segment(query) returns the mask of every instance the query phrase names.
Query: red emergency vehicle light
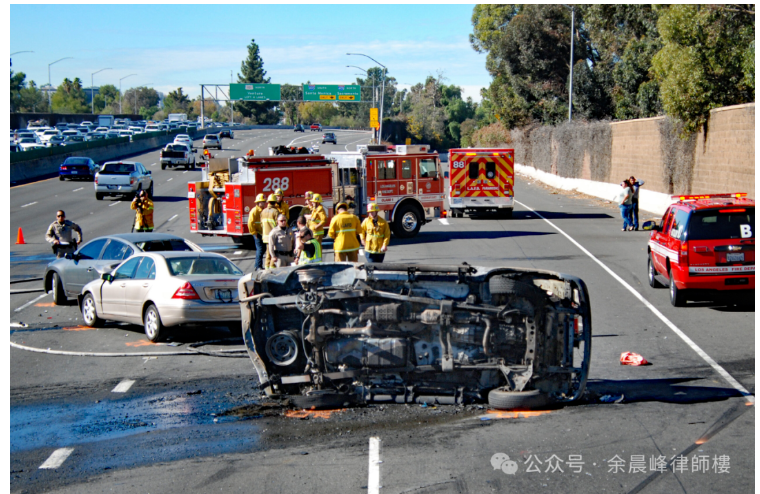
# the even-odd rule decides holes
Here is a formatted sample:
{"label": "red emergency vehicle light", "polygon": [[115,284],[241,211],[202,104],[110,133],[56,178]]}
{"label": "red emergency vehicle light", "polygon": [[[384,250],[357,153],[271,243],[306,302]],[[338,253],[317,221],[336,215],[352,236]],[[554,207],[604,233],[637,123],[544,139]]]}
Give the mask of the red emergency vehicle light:
{"label": "red emergency vehicle light", "polygon": [[742,208],[738,208],[740,209],[724,209],[718,211],[721,213],[737,213],[746,212],[746,209]]}

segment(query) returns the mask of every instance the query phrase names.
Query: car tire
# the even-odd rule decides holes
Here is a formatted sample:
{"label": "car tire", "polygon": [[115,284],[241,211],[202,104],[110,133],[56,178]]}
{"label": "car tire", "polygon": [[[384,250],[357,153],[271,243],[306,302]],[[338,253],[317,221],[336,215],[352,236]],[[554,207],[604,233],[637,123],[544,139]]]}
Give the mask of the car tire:
{"label": "car tire", "polygon": [[52,288],[53,300],[56,305],[63,305],[68,302],[68,298],[66,297],[64,289],[59,274],[54,272],[52,278]]}
{"label": "car tire", "polygon": [[63,181],[66,179],[62,176],[59,176],[59,181]]}
{"label": "car tire", "polygon": [[498,217],[502,219],[512,219],[513,215],[513,210],[511,209],[501,209],[503,210],[499,210]]}
{"label": "car tire", "polygon": [[164,170],[166,169],[167,165],[166,163],[161,163],[161,169]]}
{"label": "car tire", "polygon": [[96,304],[93,296],[91,293],[87,293],[83,299],[81,308],[84,324],[89,327],[100,327],[104,324],[104,320],[100,318],[97,314]]}
{"label": "car tire", "polygon": [[96,200],[103,200],[104,198],[104,194],[100,193],[96,193]]}
{"label": "car tire", "polygon": [[147,338],[153,342],[158,342],[163,337],[164,327],[161,321],[160,315],[154,304],[149,304],[145,310],[143,318],[144,324],[144,330]]}
{"label": "car tire", "polygon": [[295,395],[289,396],[289,400],[292,405],[297,408],[309,410],[340,409],[349,406],[355,402],[354,397],[347,394],[331,392],[317,392],[309,395]]}
{"label": "car tire", "polygon": [[393,225],[396,236],[400,238],[411,238],[417,235],[422,225],[422,219],[418,208],[411,204],[406,204],[401,206],[394,216]]}
{"label": "car tire", "polygon": [[669,282],[670,299],[671,303],[674,307],[682,307],[686,305],[686,296],[685,290],[678,289],[675,283],[674,278],[672,271],[670,271],[669,274],[670,281]]}
{"label": "car tire", "polygon": [[147,191],[147,194],[150,199],[154,198],[153,197],[153,191],[154,193],[153,187],[154,183],[152,181],[151,184]]}
{"label": "car tire", "polygon": [[522,392],[508,391],[502,388],[497,388],[489,392],[488,397],[488,402],[491,407],[498,410],[531,410],[545,407],[549,403],[549,399],[547,395],[537,390],[523,391]]}
{"label": "car tire", "polygon": [[655,288],[662,288],[665,286],[656,279],[657,272],[654,266],[651,253],[648,256],[647,268],[648,270],[648,279],[650,287]]}

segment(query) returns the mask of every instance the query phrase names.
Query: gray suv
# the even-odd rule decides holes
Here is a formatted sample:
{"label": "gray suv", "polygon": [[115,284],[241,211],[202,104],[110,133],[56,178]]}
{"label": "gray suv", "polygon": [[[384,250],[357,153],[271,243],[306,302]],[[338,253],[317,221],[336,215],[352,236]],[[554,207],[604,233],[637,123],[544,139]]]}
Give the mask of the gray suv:
{"label": "gray suv", "polygon": [[327,142],[333,143],[333,144],[337,145],[337,139],[335,134],[331,132],[330,132],[323,134],[322,140],[322,144],[324,144]]}

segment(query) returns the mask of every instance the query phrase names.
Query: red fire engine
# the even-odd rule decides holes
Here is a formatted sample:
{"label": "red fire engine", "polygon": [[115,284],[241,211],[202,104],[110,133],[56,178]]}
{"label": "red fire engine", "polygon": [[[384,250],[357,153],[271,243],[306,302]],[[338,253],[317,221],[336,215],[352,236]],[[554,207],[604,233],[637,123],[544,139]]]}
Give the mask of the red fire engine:
{"label": "red fire engine", "polygon": [[188,183],[190,230],[205,235],[232,237],[235,242],[248,246],[253,244],[247,225],[250,210],[255,206],[255,198],[260,192],[267,196],[280,187],[284,193],[284,199],[290,206],[290,222],[294,223],[305,203],[304,195],[307,190],[320,194],[329,220],[334,214],[334,205],[345,201],[355,215],[365,217],[367,203],[375,201],[397,237],[406,238],[415,236],[424,223],[438,217],[443,209],[443,185],[438,154],[430,152],[428,144],[411,146],[397,146],[395,152],[387,152],[385,146],[360,146],[361,151],[333,153],[329,156],[315,155],[281,155],[257,157],[249,156],[237,159],[211,159],[203,171],[202,181]]}

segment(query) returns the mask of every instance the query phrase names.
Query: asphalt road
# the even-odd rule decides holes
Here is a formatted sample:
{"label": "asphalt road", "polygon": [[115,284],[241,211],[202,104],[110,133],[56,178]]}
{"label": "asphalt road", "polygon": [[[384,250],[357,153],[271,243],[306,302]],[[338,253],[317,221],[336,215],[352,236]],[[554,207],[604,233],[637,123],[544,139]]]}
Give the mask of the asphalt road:
{"label": "asphalt road", "polygon": [[[382,492],[447,492],[751,492],[754,482],[754,309],[697,303],[676,309],[669,304],[667,290],[653,290],[646,282],[646,232],[621,232],[616,207],[584,196],[562,194],[518,177],[515,188],[518,205],[512,220],[446,219],[427,224],[414,240],[392,240],[386,262],[468,263],[485,266],[513,266],[554,270],[583,277],[589,287],[593,314],[593,349],[588,398],[577,405],[528,414],[495,414],[478,407],[377,406],[334,413],[328,417],[284,417],[279,410],[257,407],[256,377],[249,359],[193,353],[191,342],[208,342],[201,350],[241,349],[240,342],[221,328],[192,328],[175,332],[168,345],[147,344],[140,327],[112,324],[98,330],[82,330],[76,306],[52,307],[50,297],[35,293],[10,296],[10,321],[30,324],[28,329],[11,327],[10,341],[34,348],[76,352],[122,352],[137,355],[122,358],[64,356],[10,349],[10,487],[12,492],[304,492],[361,492],[382,484]],[[42,235],[59,207],[84,228],[86,237],[128,230],[133,220],[126,201],[95,201],[92,184],[49,180],[11,189],[11,234],[23,226],[28,245],[10,247],[11,280],[41,275],[50,252]],[[248,251],[237,250],[231,241],[190,237],[185,202],[185,183],[198,171],[159,170],[157,152],[133,158],[154,169],[157,230],[182,235],[228,256],[245,270],[251,266]],[[230,155],[241,155],[253,146],[258,155],[271,145],[288,144],[294,133],[282,131],[237,132]],[[323,152],[368,140],[368,134],[338,133],[339,146],[322,145]],[[637,367],[619,365],[620,353],[628,351],[642,354],[652,365]],[[510,475],[497,467],[514,460],[517,471]],[[320,138],[308,132],[295,135],[298,143]],[[380,437],[380,450],[370,452],[370,437]],[[64,460],[55,468],[39,468],[56,458]],[[663,473],[656,472],[658,456],[666,463]],[[190,354],[163,356],[154,352]]]}

